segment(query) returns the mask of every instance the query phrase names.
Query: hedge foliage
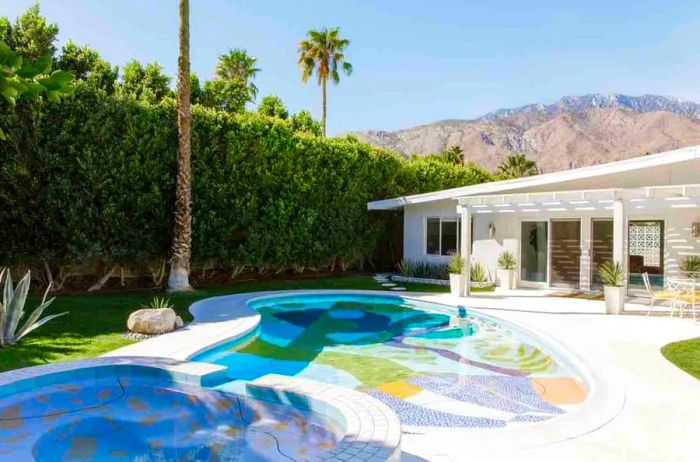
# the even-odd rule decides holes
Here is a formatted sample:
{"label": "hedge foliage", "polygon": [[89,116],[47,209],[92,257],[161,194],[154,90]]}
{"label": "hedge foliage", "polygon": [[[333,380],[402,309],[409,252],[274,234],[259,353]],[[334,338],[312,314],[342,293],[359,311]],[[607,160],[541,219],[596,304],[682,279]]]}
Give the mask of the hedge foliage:
{"label": "hedge foliage", "polygon": [[[194,105],[193,162],[193,265],[211,263],[224,267],[247,265],[262,269],[322,267],[368,261],[387,247],[387,213],[367,213],[366,203],[371,200],[489,181],[489,174],[473,165],[454,165],[437,156],[407,160],[394,153],[367,145],[352,138],[325,139],[295,130],[292,122],[255,113],[232,114]],[[79,86],[74,95],[58,103],[0,108],[0,126],[9,136],[0,145],[0,263],[38,265],[46,262],[53,268],[74,268],[96,263],[146,268],[167,257],[173,216],[176,141],[175,110],[170,99],[156,106],[105,93],[87,85]]]}

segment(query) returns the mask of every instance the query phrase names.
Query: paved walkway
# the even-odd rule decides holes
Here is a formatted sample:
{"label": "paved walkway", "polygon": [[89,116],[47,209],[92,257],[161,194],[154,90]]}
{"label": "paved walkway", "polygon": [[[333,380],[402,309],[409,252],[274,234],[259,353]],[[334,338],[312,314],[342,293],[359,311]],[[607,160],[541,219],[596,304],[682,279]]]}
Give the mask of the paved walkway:
{"label": "paved walkway", "polygon": [[[460,304],[538,330],[570,350],[612,385],[619,387],[612,393],[603,393],[603,398],[617,399],[611,394],[622,392],[620,408],[601,424],[553,444],[515,449],[511,445],[487,440],[475,433],[463,432],[457,437],[449,432],[437,432],[421,435],[404,435],[402,446],[408,460],[455,461],[460,460],[499,461],[503,460],[534,461],[635,461],[692,461],[700,459],[700,382],[668,362],[660,353],[660,347],[672,341],[700,336],[700,324],[690,319],[637,316],[604,316],[604,302],[566,298],[544,297],[523,293],[510,296],[491,294],[459,299],[446,295],[424,295],[419,298]],[[632,310],[644,310],[643,305],[632,305],[627,307]],[[608,406],[607,413],[616,407]]]}

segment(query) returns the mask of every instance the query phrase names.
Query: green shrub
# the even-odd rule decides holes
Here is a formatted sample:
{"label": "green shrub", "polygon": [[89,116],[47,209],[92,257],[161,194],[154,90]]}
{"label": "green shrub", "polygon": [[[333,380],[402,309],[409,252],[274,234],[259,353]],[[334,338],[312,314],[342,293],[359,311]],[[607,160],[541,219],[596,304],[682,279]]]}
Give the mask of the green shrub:
{"label": "green shrub", "polygon": [[[486,181],[491,177],[481,169],[431,160],[407,160],[394,153],[349,138],[327,139],[297,131],[290,121],[254,113],[231,114],[195,105],[192,145],[193,190],[193,268],[208,261],[223,269],[242,267],[269,269],[360,266],[377,258],[389,239],[390,212],[367,213],[367,201]],[[159,104],[148,104],[109,94],[86,85],[78,85],[75,94],[57,103],[46,103],[39,106],[19,105],[13,110],[0,101],[0,125],[8,139],[0,142],[0,214],[0,241],[13,244],[0,248],[0,263],[52,268],[65,273],[77,268],[109,268],[117,264],[147,270],[161,266],[169,251],[173,214],[176,142],[175,107],[170,98]],[[422,267],[417,272],[439,273],[438,269]]]}

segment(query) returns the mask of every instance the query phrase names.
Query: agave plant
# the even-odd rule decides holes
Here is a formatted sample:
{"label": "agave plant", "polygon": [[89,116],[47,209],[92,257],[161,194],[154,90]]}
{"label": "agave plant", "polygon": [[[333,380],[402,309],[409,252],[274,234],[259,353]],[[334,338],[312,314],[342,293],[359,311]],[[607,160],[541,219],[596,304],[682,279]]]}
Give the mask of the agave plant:
{"label": "agave plant", "polygon": [[170,300],[164,297],[160,298],[155,296],[152,301],[147,305],[142,308],[153,309],[157,309],[174,308]]}
{"label": "agave plant", "polygon": [[497,261],[498,268],[502,270],[515,270],[517,266],[517,260],[515,256],[512,252],[508,251],[504,251],[499,254]]}
{"label": "agave plant", "polygon": [[683,272],[690,275],[700,274],[700,256],[692,255],[693,256],[688,256],[684,258],[681,262],[680,267]]}
{"label": "agave plant", "polygon": [[415,264],[412,260],[402,259],[397,265],[397,269],[402,276],[409,277],[414,277],[415,273]]}
{"label": "agave plant", "polygon": [[470,275],[470,282],[486,282],[487,277],[486,274],[486,268],[480,263],[475,261],[471,264]]}
{"label": "agave plant", "polygon": [[465,263],[460,253],[454,253],[450,258],[448,265],[448,269],[450,274],[462,274],[465,269]]}
{"label": "agave plant", "polygon": [[626,278],[624,267],[618,261],[609,260],[601,265],[599,268],[599,275],[603,285],[609,287],[620,287],[624,285]]}
{"label": "agave plant", "polygon": [[46,300],[51,284],[46,290],[41,303],[26,319],[20,328],[20,322],[24,316],[24,308],[31,280],[31,274],[29,270],[14,289],[9,269],[5,269],[0,272],[0,284],[5,276],[2,304],[0,302],[0,348],[16,344],[22,338],[30,332],[51,320],[67,313],[66,312],[52,315],[39,319],[44,311],[55,299]]}

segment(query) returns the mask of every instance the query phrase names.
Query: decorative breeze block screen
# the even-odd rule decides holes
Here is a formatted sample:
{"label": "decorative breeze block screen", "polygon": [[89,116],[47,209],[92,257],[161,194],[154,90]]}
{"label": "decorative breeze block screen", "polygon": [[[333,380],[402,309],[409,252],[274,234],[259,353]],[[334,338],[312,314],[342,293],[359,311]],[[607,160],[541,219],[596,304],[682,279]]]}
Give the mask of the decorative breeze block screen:
{"label": "decorative breeze block screen", "polygon": [[645,266],[660,266],[661,262],[661,223],[655,222],[647,223],[631,223],[629,230],[629,254],[643,257]]}

